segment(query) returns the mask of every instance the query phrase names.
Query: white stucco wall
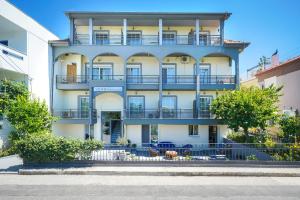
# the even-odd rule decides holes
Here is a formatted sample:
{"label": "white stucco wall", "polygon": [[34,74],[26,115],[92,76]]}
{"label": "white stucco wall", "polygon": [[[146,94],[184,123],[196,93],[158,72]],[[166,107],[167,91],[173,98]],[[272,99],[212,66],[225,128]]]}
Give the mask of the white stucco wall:
{"label": "white stucco wall", "polygon": [[[188,131],[188,125],[169,125],[159,124],[158,127],[158,137],[159,141],[168,141],[172,142],[177,145],[194,144],[207,144],[209,140],[208,141],[209,135],[209,126],[207,125],[200,125],[198,126],[199,134],[198,136],[189,136]],[[126,125],[125,127],[126,131],[126,135],[128,139],[130,139],[133,144],[141,145],[142,137],[142,126],[140,125]],[[228,132],[227,126],[223,125],[218,125],[218,142],[221,142],[223,137],[225,137]]]}
{"label": "white stucco wall", "polygon": [[85,128],[83,124],[61,124],[55,123],[53,126],[53,131],[56,135],[61,136],[68,138],[79,139],[84,139],[85,137]]}

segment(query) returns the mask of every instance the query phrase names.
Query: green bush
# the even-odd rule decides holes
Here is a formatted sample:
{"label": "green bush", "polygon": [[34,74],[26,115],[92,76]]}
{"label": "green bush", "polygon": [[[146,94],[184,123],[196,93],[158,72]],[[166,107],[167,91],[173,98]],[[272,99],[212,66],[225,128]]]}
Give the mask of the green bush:
{"label": "green bush", "polygon": [[246,137],[244,133],[242,132],[231,132],[233,133],[229,133],[227,136],[227,138],[234,141],[238,143],[245,143],[246,139]]}
{"label": "green bush", "polygon": [[257,155],[250,155],[246,157],[246,160],[258,160],[256,156]]}
{"label": "green bush", "polygon": [[86,159],[90,156],[92,151],[103,147],[102,143],[98,141],[90,140],[85,141],[68,139],[62,137],[58,137],[51,134],[34,134],[23,138],[15,142],[15,147],[17,151],[21,158],[23,158],[25,162],[36,163],[56,162],[60,162],[71,161],[84,158]]}

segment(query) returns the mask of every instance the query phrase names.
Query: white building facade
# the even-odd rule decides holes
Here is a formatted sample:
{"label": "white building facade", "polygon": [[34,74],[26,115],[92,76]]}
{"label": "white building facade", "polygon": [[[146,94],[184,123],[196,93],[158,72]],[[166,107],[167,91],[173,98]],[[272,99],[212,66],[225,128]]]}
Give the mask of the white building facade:
{"label": "white building facade", "polygon": [[52,41],[51,96],[51,111],[60,119],[55,123],[53,128],[55,133],[62,136],[81,139],[92,138],[102,140],[107,144],[116,143],[118,138],[126,138],[138,146],[165,141],[180,144],[220,143],[228,131],[226,125],[214,117],[210,112],[210,105],[214,98],[228,90],[235,90],[239,84],[239,54],[250,43],[228,40],[224,40],[224,23],[229,17],[230,13],[139,13],[121,12],[115,13],[67,12],[70,22],[70,39]]}
{"label": "white building facade", "polygon": [[[49,105],[50,101],[50,86],[49,82],[50,78],[49,73],[49,53],[51,49],[49,47],[49,40],[58,40],[58,37],[53,34],[14,6],[5,0],[0,0],[0,80],[6,79],[25,83],[30,91],[32,92],[33,97],[43,100]],[[7,133],[10,131],[9,125],[1,115],[0,126],[0,147],[1,149],[2,140],[6,140]]]}

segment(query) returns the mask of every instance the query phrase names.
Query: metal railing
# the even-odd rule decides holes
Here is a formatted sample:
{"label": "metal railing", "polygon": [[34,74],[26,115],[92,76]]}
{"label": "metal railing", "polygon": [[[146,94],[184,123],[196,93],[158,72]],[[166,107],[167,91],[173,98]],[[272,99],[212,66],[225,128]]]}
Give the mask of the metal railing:
{"label": "metal railing", "polygon": [[162,118],[167,119],[190,119],[197,118],[194,111],[192,110],[194,109],[162,109]]}
{"label": "metal railing", "polygon": [[[85,110],[71,109],[66,109],[62,110],[54,110],[53,112],[53,116],[58,117],[60,119],[89,119],[89,110]],[[97,111],[95,110],[93,110],[93,118],[94,120],[97,116]]]}
{"label": "metal railing", "polygon": [[64,75],[57,75],[56,78],[56,82],[62,84],[74,84],[87,83],[88,81],[88,77],[85,75],[78,75],[74,76]]}
{"label": "metal railing", "polygon": [[[236,75],[211,75],[209,76],[200,76],[200,84],[236,84]],[[137,76],[133,75],[127,75],[126,78],[127,84],[159,84],[160,78],[159,80],[159,75],[141,75]],[[162,82],[164,84],[196,84],[196,75],[177,75],[175,76],[169,76],[163,77]],[[90,76],[86,75],[78,75],[74,76],[64,75],[56,75],[56,79],[57,83],[65,84],[82,83],[86,83],[90,80]],[[108,80],[106,81],[115,80],[124,80],[125,75],[93,75],[91,80]]]}
{"label": "metal railing", "polygon": [[92,78],[92,80],[97,80],[112,81],[118,81],[116,80],[120,81],[124,80],[124,75],[93,75]]}
{"label": "metal railing", "polygon": [[94,34],[94,39],[93,43],[96,45],[121,45],[123,44],[123,40],[122,35],[109,35],[105,38],[100,38],[95,35]]}
{"label": "metal railing", "polygon": [[162,82],[163,80],[163,84],[195,84],[196,82],[196,76],[194,75],[177,75],[173,76],[169,76],[163,77]]}
{"label": "metal railing", "polygon": [[[134,34],[127,38],[127,45],[131,46],[140,45],[159,45],[159,35],[141,35],[137,34],[136,37]],[[162,43],[164,45],[196,45],[196,36],[192,34],[188,35],[177,35],[173,37],[167,38],[163,38]],[[123,35],[120,34],[108,35],[102,37],[98,37],[95,33],[93,36],[93,45],[123,45]],[[221,35],[199,35],[199,44],[202,46],[221,46]],[[89,45],[89,34],[82,34],[74,33],[74,45]]]}
{"label": "metal railing", "polygon": [[125,110],[126,118],[131,119],[142,119],[140,118],[145,119],[160,118],[160,113],[159,109],[141,110],[135,110],[131,109],[133,110]]}
{"label": "metal railing", "polygon": [[126,113],[125,117],[129,119],[145,119],[160,118],[160,112],[161,110],[163,120],[164,119],[199,119],[197,118],[213,119],[214,115],[213,116],[209,110],[202,110],[198,112],[198,117],[196,111],[192,109],[161,109],[157,108],[159,109],[154,109],[134,110],[126,109],[125,112]]}
{"label": "metal railing", "polygon": [[208,76],[200,76],[200,84],[235,84],[236,82],[236,76],[234,75],[210,75]]}
{"label": "metal railing", "polygon": [[92,152],[89,158],[79,158],[79,160],[109,161],[118,161],[141,162],[149,161],[158,162],[156,161],[165,162],[175,161],[186,162],[194,162],[224,160],[231,161],[265,161],[269,162],[278,161],[282,161],[291,162],[300,161],[300,148],[289,144],[282,144],[272,147],[250,147],[244,144],[228,143],[217,143],[195,144],[190,144],[178,145],[171,142],[157,142],[159,143],[143,144],[137,148],[135,144],[129,144],[125,146],[115,145],[107,145],[103,148]]}
{"label": "metal railing", "polygon": [[89,34],[74,34],[74,44],[77,45],[88,45],[89,43]]}
{"label": "metal railing", "polygon": [[127,84],[159,84],[159,76],[157,75],[141,75],[137,76],[131,75],[127,75]]}

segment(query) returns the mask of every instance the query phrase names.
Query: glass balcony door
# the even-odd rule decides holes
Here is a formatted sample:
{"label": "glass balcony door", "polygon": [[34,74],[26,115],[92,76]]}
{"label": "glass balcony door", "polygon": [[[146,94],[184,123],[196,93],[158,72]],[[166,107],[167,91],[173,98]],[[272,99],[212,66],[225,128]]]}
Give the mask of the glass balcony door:
{"label": "glass balcony door", "polygon": [[[211,71],[211,67],[210,64],[201,63],[199,66],[200,83],[201,84],[208,84],[210,80]],[[195,75],[196,73],[196,66],[195,68]]]}
{"label": "glass balcony door", "polygon": [[112,65],[110,64],[94,64],[93,67],[92,72],[93,80],[111,80],[112,78]]}
{"label": "glass balcony door", "polygon": [[163,96],[162,99],[162,105],[163,117],[166,118],[174,118],[176,117],[177,101],[177,97],[175,96]]}
{"label": "glass balcony door", "polygon": [[94,31],[94,38],[97,46],[98,45],[105,45],[109,44],[109,31]]}
{"label": "glass balcony door", "polygon": [[128,97],[129,113],[129,117],[138,118],[142,118],[144,117],[145,107],[145,97],[143,96],[130,96]]}
{"label": "glass balcony door", "polygon": [[89,97],[87,96],[80,96],[79,99],[79,106],[80,114],[80,118],[88,118],[89,112]]}
{"label": "glass balcony door", "polygon": [[130,83],[140,83],[141,81],[141,66],[139,65],[129,64],[131,65],[127,65],[127,82]]}
{"label": "glass balcony door", "polygon": [[199,108],[200,112],[200,117],[206,118],[210,118],[210,107],[213,99],[212,96],[201,96],[200,99],[200,104]]}
{"label": "glass balcony door", "polygon": [[175,83],[176,81],[176,65],[174,64],[170,64],[166,65],[166,64],[162,66],[162,75],[163,83],[167,84],[170,83]]}
{"label": "glass balcony door", "polygon": [[163,39],[163,44],[166,45],[175,45],[176,43],[176,32],[174,31],[163,31],[162,37]]}
{"label": "glass balcony door", "polygon": [[128,31],[127,34],[127,44],[130,45],[141,45],[142,43],[142,32],[140,31]]}

